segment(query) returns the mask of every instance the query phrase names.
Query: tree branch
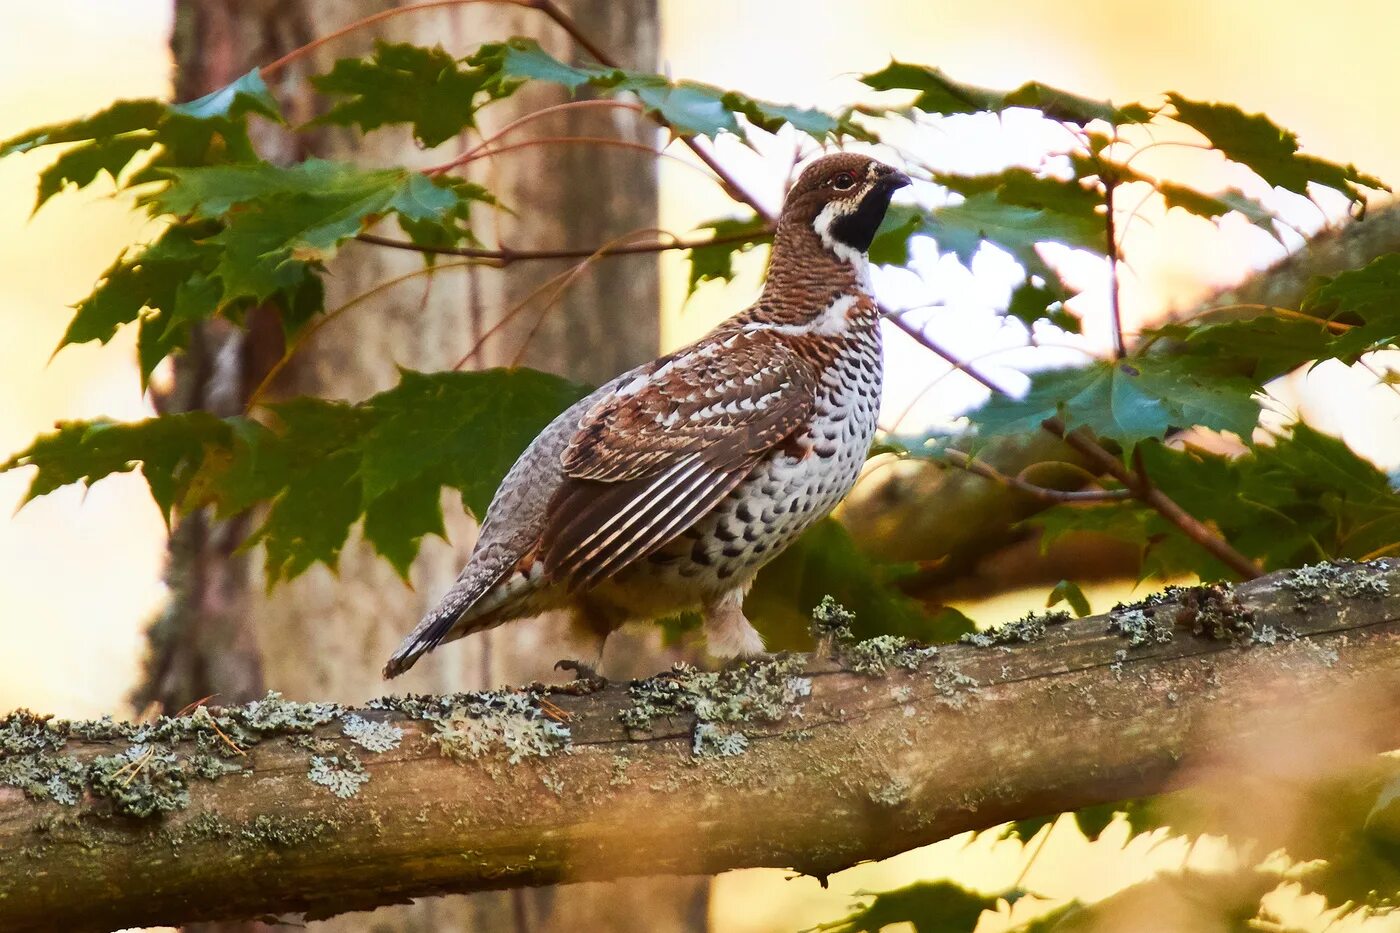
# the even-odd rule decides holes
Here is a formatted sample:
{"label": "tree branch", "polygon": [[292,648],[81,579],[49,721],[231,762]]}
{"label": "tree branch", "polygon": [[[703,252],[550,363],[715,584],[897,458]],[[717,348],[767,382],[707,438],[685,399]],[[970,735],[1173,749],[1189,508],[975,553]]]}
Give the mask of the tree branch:
{"label": "tree branch", "polygon": [[1400,743],[1400,719],[1388,714],[1400,697],[1400,595],[1400,561],[1282,573],[1235,587],[1190,589],[1130,611],[985,640],[1031,639],[1011,647],[944,646],[935,651],[877,641],[842,645],[838,663],[796,656],[710,676],[687,670],[634,683],[402,700],[359,711],[269,701],[142,725],[44,723],[18,716],[0,722],[0,776],[13,787],[0,786],[0,926],[8,931],[93,930],[294,912],[320,917],[430,894],[649,874],[711,872],[746,866],[786,866],[817,875],[1007,821],[1174,789],[1201,778],[1200,762],[1255,738],[1327,735],[1339,721],[1365,724],[1342,768]]}

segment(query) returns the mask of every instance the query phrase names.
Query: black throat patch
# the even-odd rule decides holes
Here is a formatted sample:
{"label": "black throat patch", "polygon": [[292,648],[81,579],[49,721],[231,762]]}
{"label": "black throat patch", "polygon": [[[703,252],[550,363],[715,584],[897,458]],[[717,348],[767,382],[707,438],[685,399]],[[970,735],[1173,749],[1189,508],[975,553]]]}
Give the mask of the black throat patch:
{"label": "black throat patch", "polygon": [[884,218],[894,192],[899,186],[886,183],[886,179],[879,179],[862,199],[855,210],[833,219],[828,230],[832,238],[862,253],[868,250]]}

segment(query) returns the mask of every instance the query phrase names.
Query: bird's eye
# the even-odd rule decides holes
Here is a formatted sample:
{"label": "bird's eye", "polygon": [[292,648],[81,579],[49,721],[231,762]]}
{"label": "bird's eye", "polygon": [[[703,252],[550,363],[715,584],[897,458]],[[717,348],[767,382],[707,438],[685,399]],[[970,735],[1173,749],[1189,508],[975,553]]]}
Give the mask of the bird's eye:
{"label": "bird's eye", "polygon": [[849,172],[843,171],[834,175],[831,180],[832,186],[837,190],[849,190],[855,186],[855,177]]}

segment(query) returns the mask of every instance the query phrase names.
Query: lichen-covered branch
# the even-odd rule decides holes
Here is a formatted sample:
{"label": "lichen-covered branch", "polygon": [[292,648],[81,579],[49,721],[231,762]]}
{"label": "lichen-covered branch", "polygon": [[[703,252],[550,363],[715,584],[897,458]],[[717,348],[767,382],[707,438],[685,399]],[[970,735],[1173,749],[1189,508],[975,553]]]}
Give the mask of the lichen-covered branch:
{"label": "lichen-covered branch", "polygon": [[643,681],[381,700],[360,709],[268,699],[146,723],[60,722],[22,713],[0,720],[0,927],[8,931],[91,930],[299,912],[318,917],[437,893],[649,874],[711,872],[746,866],[787,866],[819,876],[971,829],[1171,789],[1191,780],[1191,763],[1261,733],[1303,736],[1327,731],[1340,714],[1364,723],[1356,756],[1400,746],[1400,561],[1319,566],[1238,585],[1178,590],[1093,618],[1031,617],[959,645],[925,648],[888,636],[856,643],[843,632],[844,611],[827,604],[816,615],[828,634],[825,651],[709,673],[683,668]]}

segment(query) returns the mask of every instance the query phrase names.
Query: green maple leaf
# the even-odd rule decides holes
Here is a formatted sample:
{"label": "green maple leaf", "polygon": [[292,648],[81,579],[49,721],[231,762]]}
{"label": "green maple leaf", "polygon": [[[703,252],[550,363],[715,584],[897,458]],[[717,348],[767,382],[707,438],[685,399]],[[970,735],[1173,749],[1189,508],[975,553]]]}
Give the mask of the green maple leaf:
{"label": "green maple leaf", "polygon": [[1010,205],[1040,209],[1078,221],[1087,229],[1104,230],[1105,218],[1103,208],[1105,201],[1102,190],[1095,186],[1087,186],[1077,179],[1067,179],[1038,175],[1024,167],[1012,167],[997,173],[972,176],[949,173],[935,173],[932,180],[965,197],[992,193],[1001,202]]}
{"label": "green maple leaf", "polygon": [[1265,313],[1252,317],[1215,323],[1205,322],[1189,326],[1171,325],[1155,330],[1154,334],[1180,341],[1176,352],[1193,356],[1218,368],[1246,375],[1260,385],[1301,366],[1330,356],[1331,338],[1324,319],[1309,320],[1295,317],[1281,317]]}
{"label": "green maple leaf", "polygon": [[1011,108],[1025,108],[1039,110],[1049,118],[1081,126],[1096,119],[1116,124],[1147,122],[1152,113],[1138,104],[1118,107],[1035,82],[1030,82],[1010,92],[1002,92],[954,81],[938,68],[892,61],[885,69],[862,76],[862,82],[875,90],[914,90],[920,92],[911,106],[926,113],[945,115],[984,112],[998,113]]}
{"label": "green maple leaf", "polygon": [[1248,439],[1258,421],[1259,405],[1253,397],[1255,383],[1240,377],[1217,374],[1198,362],[1152,357],[1105,361],[1083,368],[1055,370],[1034,374],[1029,392],[1019,400],[997,396],[969,415],[982,437],[1027,433],[1038,429],[1043,421],[1058,415],[1069,429],[1085,427],[1102,437],[1113,439],[1130,448],[1142,440],[1162,438],[1169,429],[1196,426],[1232,432]]}
{"label": "green maple leaf", "polygon": [[951,253],[968,267],[983,243],[989,243],[1006,251],[1029,273],[1047,282],[1058,282],[1058,277],[1036,250],[1037,243],[1054,242],[1102,254],[1105,238],[1102,219],[1007,203],[995,192],[981,192],[969,196],[961,203],[938,208],[931,212],[923,230],[934,238],[941,251]]}
{"label": "green maple leaf", "polygon": [[475,115],[481,106],[503,95],[489,68],[463,67],[439,45],[431,48],[379,40],[369,59],[339,59],[329,73],[311,78],[320,92],[345,98],[311,123],[356,126],[366,132],[387,124],[410,123],[415,137],[424,146],[433,147],[475,126]]}
{"label": "green maple leaf", "polygon": [[820,141],[844,135],[870,139],[870,134],[852,122],[849,116],[835,117],[815,109],[776,104],[696,81],[674,81],[662,75],[600,66],[573,66],[560,61],[542,49],[534,39],[515,37],[503,43],[486,43],[468,59],[469,64],[482,68],[501,93],[509,93],[527,79],[555,83],[575,92],[585,85],[607,94],[633,93],[647,111],[662,120],[679,135],[714,137],[721,133],[741,133],[736,115],[741,115],[757,127],[771,133],[788,124]]}
{"label": "green maple leaf", "polygon": [[361,474],[365,501],[369,503],[404,484],[426,475],[460,490],[464,505],[479,519],[483,517],[494,491],[520,452],[562,410],[586,394],[582,386],[532,370],[496,369],[478,372],[441,373],[426,375],[404,370],[399,385],[368,400],[365,405],[375,421],[357,442],[362,456]]}
{"label": "green maple leaf", "polygon": [[214,93],[183,105],[150,100],[122,100],[97,113],[77,120],[40,127],[0,143],[0,158],[55,144],[75,144],[40,174],[35,210],[68,186],[83,188],[105,173],[116,182],[139,154],[153,149],[156,154],[147,167],[134,173],[128,181],[134,184],[152,180],[151,167],[166,165],[186,165],[255,158],[246,130],[246,117],[252,113],[280,122],[280,112],[256,69]]}
{"label": "green maple leaf", "polygon": [[206,230],[179,224],[168,229],[154,242],[133,256],[121,256],[104,274],[94,291],[79,304],[59,346],[96,340],[106,343],[120,326],[138,320],[144,308],[154,309],[170,316],[189,320],[205,315],[189,306],[190,292],[180,290],[207,277],[217,261],[217,251],[200,241]]}
{"label": "green maple leaf", "polygon": [[1231,213],[1239,213],[1252,224],[1264,230],[1282,243],[1281,235],[1277,226],[1278,216],[1255,199],[1250,198],[1236,188],[1213,194],[1207,194],[1185,186],[1170,182],[1161,182],[1156,185],[1168,209],[1179,208],[1197,216],[1214,220]]}
{"label": "green maple leaf", "polygon": [[26,501],[66,485],[95,482],[111,474],[140,469],[164,514],[210,506],[224,519],[264,502],[265,516],[245,545],[262,544],[269,583],[294,577],[319,561],[333,567],[355,523],[363,519],[366,539],[404,575],[424,536],[443,532],[439,493],[444,484],[459,489],[466,505],[480,517],[509,467],[542,427],[586,390],[561,379],[531,370],[493,370],[484,372],[423,374],[404,371],[399,385],[358,405],[303,397],[272,406],[269,425],[243,417],[220,419],[205,411],[175,414],[129,423],[102,421],[64,423],[0,466],[0,472],[26,467],[36,468]]}
{"label": "green maple leaf", "polygon": [[263,163],[166,170],[172,184],[146,199],[157,212],[221,221],[224,229],[208,239],[223,250],[215,273],[224,285],[223,301],[245,298],[263,300],[278,292],[300,288],[310,273],[306,266],[330,260],[342,243],[385,214],[393,213],[410,223],[455,222],[460,217],[463,193],[448,180],[434,180],[405,169],[361,170],[343,163],[311,159],[286,169]]}
{"label": "green maple leaf", "polygon": [[40,174],[35,206],[32,211],[37,212],[48,200],[68,186],[83,188],[90,184],[100,175],[104,173],[116,184],[122,172],[137,155],[153,147],[158,140],[154,132],[135,132],[126,135],[101,139],[65,152]]}
{"label": "green maple leaf", "polygon": [[1322,316],[1353,326],[1330,344],[1329,355],[1350,361],[1363,353],[1395,345],[1400,339],[1400,253],[1388,253],[1376,258],[1360,269],[1350,270],[1317,282],[1304,299],[1302,308],[1305,313]]}
{"label": "green maple leaf", "polygon": [[1306,196],[1309,184],[1314,183],[1340,191],[1355,203],[1363,203],[1362,188],[1389,190],[1379,179],[1362,173],[1352,165],[1342,165],[1299,153],[1297,136],[1278,126],[1262,114],[1247,114],[1233,105],[1190,100],[1176,93],[1169,93],[1167,97],[1175,112],[1174,119],[1195,129],[1228,158],[1248,167],[1270,184]]}
{"label": "green maple leaf", "polygon": [[593,81],[618,83],[626,78],[622,70],[602,67],[583,68],[565,64],[543,50],[537,41],[529,38],[514,37],[504,42],[483,44],[468,60],[470,64],[486,68],[501,86],[502,90],[513,89],[525,80],[536,80],[559,84],[572,91],[585,84]]}
{"label": "green maple leaf", "polygon": [[227,440],[228,425],[208,412],[194,411],[129,423],[105,420],[61,422],[54,432],[39,437],[27,448],[0,465],[0,473],[29,465],[38,468],[23,501],[27,502],[67,485],[91,484],[113,474],[141,468],[153,497],[167,519],[202,459],[207,446]]}

